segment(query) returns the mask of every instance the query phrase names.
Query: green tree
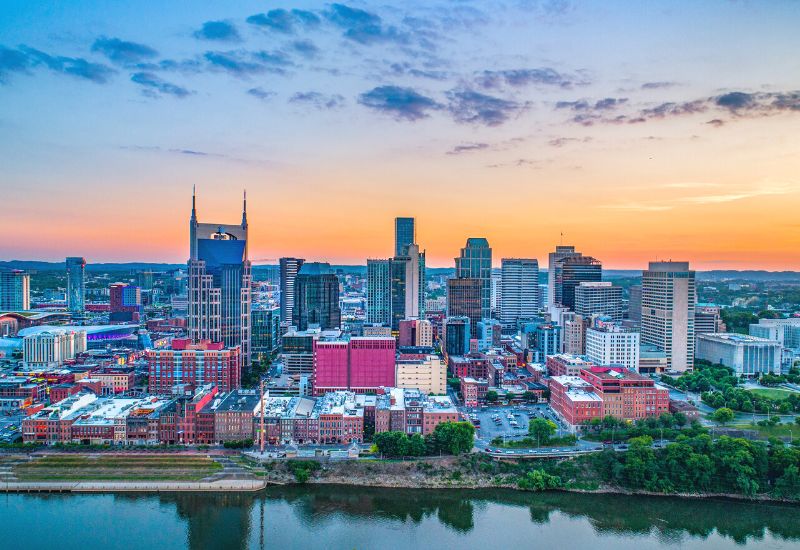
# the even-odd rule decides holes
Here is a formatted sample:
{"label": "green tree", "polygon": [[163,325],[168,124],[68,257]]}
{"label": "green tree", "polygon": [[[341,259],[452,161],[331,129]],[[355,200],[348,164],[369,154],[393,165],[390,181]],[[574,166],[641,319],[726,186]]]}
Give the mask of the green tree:
{"label": "green tree", "polygon": [[437,425],[434,431],[435,438],[437,442],[437,451],[457,455],[471,451],[474,444],[474,436],[475,430],[473,424],[466,422],[445,422]]}
{"label": "green tree", "polygon": [[550,474],[540,469],[537,469],[530,471],[518,481],[518,487],[521,489],[531,491],[541,491],[558,488],[562,486],[561,478]]}
{"label": "green tree", "polygon": [[388,431],[379,433],[375,435],[374,440],[379,452],[383,455],[389,457],[396,457],[407,456],[409,453],[409,438],[405,433],[398,431]]}
{"label": "green tree", "polygon": [[426,442],[420,434],[414,434],[409,438],[407,448],[407,452],[409,456],[423,456],[427,454]]}
{"label": "green tree", "polygon": [[529,426],[528,433],[530,437],[535,438],[539,444],[547,444],[552,436],[556,432],[557,426],[555,423],[549,420],[541,418],[534,418],[529,421]]}
{"label": "green tree", "polygon": [[537,394],[531,391],[524,391],[521,397],[524,401],[529,402],[537,402],[538,400]]}
{"label": "green tree", "polygon": [[783,475],[778,478],[775,483],[774,494],[779,497],[791,499],[796,499],[800,498],[800,472],[795,464],[787,467]]}
{"label": "green tree", "polygon": [[723,426],[733,420],[734,416],[734,411],[727,407],[721,407],[714,412],[711,417],[714,421]]}
{"label": "green tree", "polygon": [[485,397],[486,401],[490,403],[494,403],[498,401],[498,394],[495,390],[490,390],[486,392],[486,396]]}

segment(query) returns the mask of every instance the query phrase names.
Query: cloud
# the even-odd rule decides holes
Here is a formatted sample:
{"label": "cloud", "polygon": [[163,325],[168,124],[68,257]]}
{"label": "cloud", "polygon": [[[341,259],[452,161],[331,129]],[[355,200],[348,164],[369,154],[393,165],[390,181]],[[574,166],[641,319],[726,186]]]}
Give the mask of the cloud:
{"label": "cloud", "polygon": [[514,87],[533,85],[553,86],[563,88],[570,88],[574,86],[588,84],[586,80],[559,72],[552,68],[546,67],[536,68],[504,70],[497,71],[487,70],[480,72],[476,77],[477,84],[486,89],[500,88],[503,84]]}
{"label": "cloud", "polygon": [[749,109],[757,106],[756,95],[742,92],[731,92],[715,97],[714,102],[717,106],[736,112],[742,109]]}
{"label": "cloud", "polygon": [[290,11],[285,9],[273,9],[264,14],[257,14],[250,16],[246,19],[247,23],[276,32],[287,34],[292,34],[296,32],[298,27],[303,27],[310,28],[318,26],[321,21],[320,17],[310,11],[295,9]]}
{"label": "cloud", "polygon": [[12,49],[0,45],[0,83],[7,83],[9,73],[27,73],[30,66],[30,61],[27,55],[21,51]]}
{"label": "cloud", "polygon": [[470,89],[448,90],[447,95],[449,100],[448,109],[457,122],[462,123],[480,124],[488,126],[495,126],[503,124],[511,115],[520,111],[524,107],[516,102],[480,93]]}
{"label": "cloud", "polygon": [[295,52],[308,59],[315,58],[319,53],[319,48],[310,40],[305,39],[303,40],[296,40],[290,43],[289,47]]}
{"label": "cloud", "polygon": [[589,135],[583,138],[563,137],[554,138],[548,141],[548,145],[558,148],[562,147],[571,143],[589,143],[592,139]]}
{"label": "cloud", "polygon": [[112,62],[118,65],[127,66],[143,62],[157,56],[158,52],[154,49],[143,44],[128,41],[124,41],[118,38],[99,37],[93,44],[91,48],[91,52],[98,52],[103,54]]}
{"label": "cloud", "polygon": [[436,80],[445,80],[449,77],[449,73],[442,71],[420,69],[413,67],[409,62],[397,62],[389,64],[389,67],[393,76],[410,76],[418,78],[422,78]]}
{"label": "cloud", "polygon": [[106,83],[115,72],[114,70],[107,66],[102,64],[90,62],[82,58],[74,58],[62,56],[52,56],[39,50],[22,45],[19,49],[27,58],[28,67],[45,66],[52,71],[101,84]]}
{"label": "cloud", "polygon": [[446,153],[448,155],[457,155],[465,153],[488,149],[490,144],[484,143],[468,143],[455,146],[455,147]]}
{"label": "cloud", "polygon": [[246,76],[251,74],[264,72],[266,68],[264,65],[243,59],[243,52],[217,52],[209,51],[204,54],[204,57],[211,67],[223,70],[237,76]]}
{"label": "cloud", "polygon": [[569,101],[558,101],[555,106],[556,109],[569,109],[575,111],[605,111],[612,110],[628,102],[628,98],[615,98],[609,97],[604,99],[596,100],[593,104],[587,100]]}
{"label": "cloud", "polygon": [[149,97],[157,97],[167,95],[179,98],[185,98],[193,93],[180,86],[170,83],[151,73],[145,72],[138,72],[131,75],[131,81],[143,87],[142,92]]}
{"label": "cloud", "polygon": [[708,121],[705,123],[707,124],[718,128],[722,126],[726,123],[721,119],[716,118]]}
{"label": "cloud", "polygon": [[622,210],[646,212],[654,212],[667,211],[673,209],[674,207],[670,205],[660,204],[652,204],[632,202],[624,202],[624,203],[600,205],[599,207],[605,209]]}
{"label": "cloud", "polygon": [[258,99],[263,100],[267,100],[275,96],[275,92],[263,90],[261,87],[257,87],[248,89],[246,93]]}
{"label": "cloud", "polygon": [[384,42],[406,43],[410,40],[408,34],[400,32],[396,27],[384,25],[380,16],[364,10],[347,6],[342,4],[334,3],[324,14],[327,20],[343,30],[344,37],[355,42],[366,45]]}
{"label": "cloud", "polygon": [[665,81],[655,81],[653,82],[646,82],[641,85],[641,89],[646,90],[651,90],[664,89],[671,88],[677,86],[677,82]]}
{"label": "cloud", "polygon": [[338,94],[333,94],[329,95],[314,91],[310,91],[308,92],[299,92],[294,94],[289,100],[291,103],[308,104],[320,109],[335,109],[343,106],[345,102],[344,97]]}
{"label": "cloud", "polygon": [[796,184],[791,185],[767,185],[759,188],[712,195],[708,195],[688,197],[684,197],[680,199],[683,202],[695,204],[716,204],[730,202],[757,197],[768,196],[784,195],[795,192],[800,188]]}
{"label": "cloud", "polygon": [[428,117],[430,111],[441,109],[441,105],[431,98],[423,95],[410,88],[388,85],[377,87],[359,96],[358,103],[367,107],[390,115],[399,120],[415,121]]}
{"label": "cloud", "polygon": [[231,42],[239,42],[241,38],[235,26],[229,22],[223,21],[209,21],[204,23],[202,27],[193,34],[195,38],[203,40]]}
{"label": "cloud", "polygon": [[701,100],[696,100],[679,103],[673,102],[662,103],[654,107],[641,110],[641,116],[645,118],[664,118],[668,116],[679,116],[688,115],[705,112],[707,110],[707,106],[705,102]]}

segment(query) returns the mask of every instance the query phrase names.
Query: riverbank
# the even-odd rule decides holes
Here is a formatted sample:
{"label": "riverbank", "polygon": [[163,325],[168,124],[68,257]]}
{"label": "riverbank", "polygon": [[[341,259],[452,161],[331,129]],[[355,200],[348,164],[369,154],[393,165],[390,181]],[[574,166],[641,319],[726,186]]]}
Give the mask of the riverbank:
{"label": "riverbank", "polygon": [[0,485],[0,491],[10,493],[162,493],[185,492],[256,492],[266,488],[267,484],[263,480],[251,479],[241,479],[237,480],[219,480],[211,482],[194,482],[144,481],[140,482],[120,481],[89,481],[68,483],[39,481],[40,482],[10,482]]}

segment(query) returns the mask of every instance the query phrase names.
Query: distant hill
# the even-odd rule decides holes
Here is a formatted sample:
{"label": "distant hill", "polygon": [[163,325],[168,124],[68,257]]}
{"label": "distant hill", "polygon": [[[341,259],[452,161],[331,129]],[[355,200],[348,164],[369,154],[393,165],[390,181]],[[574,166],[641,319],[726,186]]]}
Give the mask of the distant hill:
{"label": "distant hill", "polygon": [[[800,282],[800,272],[788,271],[743,270],[712,270],[710,271],[697,271],[697,279],[711,281],[737,280],[744,281]],[[94,272],[126,272],[147,270],[156,271],[165,271],[186,268],[186,264],[137,262],[127,263],[87,263],[87,270]],[[65,271],[65,262],[59,262],[10,260],[12,261],[0,261],[0,270],[7,269],[19,269],[29,271]],[[603,273],[604,279],[611,280],[619,278],[641,278],[641,270],[626,270],[604,269]],[[345,273],[366,274],[366,265],[339,265],[331,264],[332,269],[341,271]],[[454,274],[454,267],[427,267],[428,275],[447,276]],[[253,266],[254,271],[267,271],[276,269],[278,264],[261,264]],[[541,268],[540,273],[540,281],[546,282],[547,269]]]}

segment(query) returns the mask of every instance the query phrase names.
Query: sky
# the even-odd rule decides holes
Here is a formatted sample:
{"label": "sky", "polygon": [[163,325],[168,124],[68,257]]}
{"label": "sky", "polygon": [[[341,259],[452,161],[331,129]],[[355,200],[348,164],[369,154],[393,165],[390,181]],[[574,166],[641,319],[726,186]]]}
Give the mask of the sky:
{"label": "sky", "polygon": [[487,237],[497,266],[503,257],[534,257],[546,266],[547,254],[561,241],[601,260],[606,268],[639,269],[655,259],[689,260],[696,269],[800,270],[800,1],[573,2],[566,0],[351,2],[54,2],[2,1],[0,13],[0,259],[57,260],[77,254],[92,262],[135,261],[184,262],[188,256],[188,222],[193,184],[201,222],[235,223],[240,219],[242,192],[247,189],[251,260],[268,264],[285,255],[353,265],[392,254],[394,216],[416,216],[417,239],[431,266],[449,267],[468,237]]}

